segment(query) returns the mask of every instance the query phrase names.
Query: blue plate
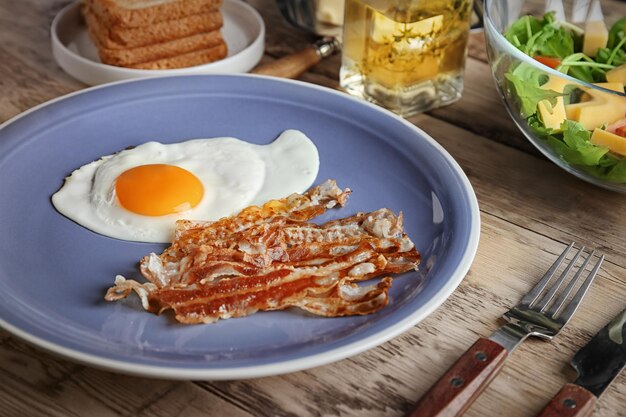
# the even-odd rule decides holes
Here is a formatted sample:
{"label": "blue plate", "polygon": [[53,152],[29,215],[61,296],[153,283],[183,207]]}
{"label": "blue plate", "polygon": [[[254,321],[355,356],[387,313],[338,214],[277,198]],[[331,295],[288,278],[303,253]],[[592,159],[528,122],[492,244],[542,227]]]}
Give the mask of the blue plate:
{"label": "blue plate", "polygon": [[[82,363],[126,373],[178,379],[234,379],[286,373],[332,362],[372,348],[410,328],[429,314],[449,296],[466,274],[475,254],[479,238],[479,212],[475,195],[464,173],[448,153],[424,132],[389,112],[336,91],[299,82],[245,75],[229,76],[212,75],[159,78],[122,82],[85,90],[45,103],[0,126],[0,326],[35,345]],[[78,167],[107,154],[151,140],[171,143],[199,137],[231,136],[265,145],[289,128],[302,130],[319,148],[321,164],[316,184],[330,178],[354,190],[345,209],[329,211],[320,221],[384,207],[405,212],[405,229],[424,257],[419,272],[406,273],[394,280],[388,306],[376,314],[358,317],[320,318],[295,310],[267,312],[207,325],[177,325],[168,315],[156,316],[142,310],[136,299],[107,304],[102,297],[117,273],[135,278],[138,259],[152,251],[161,252],[165,246],[121,241],[95,234],[60,215],[50,203],[50,196],[59,189],[65,176]]]}

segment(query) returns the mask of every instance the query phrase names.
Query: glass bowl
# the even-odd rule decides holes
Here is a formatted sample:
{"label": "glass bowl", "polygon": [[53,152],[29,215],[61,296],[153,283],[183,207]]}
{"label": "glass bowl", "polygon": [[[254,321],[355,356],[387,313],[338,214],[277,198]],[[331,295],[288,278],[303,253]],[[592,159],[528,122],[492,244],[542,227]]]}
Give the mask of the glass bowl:
{"label": "glass bowl", "polygon": [[[508,111],[517,126],[531,143],[549,159],[568,172],[588,182],[617,192],[626,193],[626,156],[600,145],[603,134],[594,132],[595,128],[604,129],[616,129],[616,109],[620,109],[622,120],[626,112],[626,96],[623,90],[607,84],[603,85],[582,81],[564,73],[563,69],[548,61],[549,66],[528,55],[509,42],[504,34],[521,16],[530,15],[540,18],[548,11],[555,11],[554,17],[561,23],[554,23],[555,27],[561,27],[569,31],[572,26],[585,27],[585,21],[600,20],[602,15],[598,1],[564,0],[527,1],[521,0],[486,0],[484,11],[485,34],[490,65],[498,89]],[[625,9],[622,14],[614,11],[605,13],[604,21],[609,29],[614,22],[626,15]],[[547,101],[532,100],[542,90],[556,93]],[[600,107],[600,103],[611,103],[604,107]],[[580,36],[575,42],[581,42]]]}

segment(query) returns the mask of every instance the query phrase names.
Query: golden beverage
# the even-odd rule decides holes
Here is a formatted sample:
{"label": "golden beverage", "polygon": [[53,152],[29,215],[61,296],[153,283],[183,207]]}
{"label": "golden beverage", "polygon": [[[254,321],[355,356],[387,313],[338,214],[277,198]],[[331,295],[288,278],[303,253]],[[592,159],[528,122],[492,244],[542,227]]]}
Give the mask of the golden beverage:
{"label": "golden beverage", "polygon": [[471,12],[471,0],[346,0],[345,11],[342,66],[340,76],[341,86],[349,92],[377,103],[401,115],[406,116],[450,103],[459,99],[463,88],[463,75]]}

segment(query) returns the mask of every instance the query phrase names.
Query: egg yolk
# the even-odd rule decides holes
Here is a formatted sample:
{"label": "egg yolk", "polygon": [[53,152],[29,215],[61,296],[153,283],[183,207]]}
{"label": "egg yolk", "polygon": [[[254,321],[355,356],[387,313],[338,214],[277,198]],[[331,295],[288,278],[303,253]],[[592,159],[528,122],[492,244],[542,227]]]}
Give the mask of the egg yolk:
{"label": "egg yolk", "polygon": [[203,185],[197,177],[187,170],[176,166],[164,164],[149,164],[131,168],[119,175],[116,181],[116,192],[120,203],[125,209],[138,214],[148,216],[158,216],[176,213],[191,209],[201,201],[204,193]]}

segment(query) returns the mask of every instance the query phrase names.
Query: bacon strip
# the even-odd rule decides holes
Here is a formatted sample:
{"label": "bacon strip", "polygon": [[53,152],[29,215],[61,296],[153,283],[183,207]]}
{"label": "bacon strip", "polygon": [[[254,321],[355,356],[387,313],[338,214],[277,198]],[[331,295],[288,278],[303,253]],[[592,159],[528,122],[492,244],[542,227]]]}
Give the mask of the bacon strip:
{"label": "bacon strip", "polygon": [[[105,299],[110,301],[122,299],[134,292],[139,296],[145,309],[157,314],[171,309],[181,323],[209,323],[221,319],[246,316],[260,310],[279,310],[291,307],[298,307],[311,313],[328,317],[374,313],[388,303],[387,293],[392,281],[388,274],[405,272],[416,268],[421,257],[409,238],[402,232],[402,215],[397,216],[388,209],[381,209],[371,213],[362,213],[318,226],[307,221],[336,205],[344,206],[349,190],[340,190],[332,180],[306,193],[268,202],[262,207],[249,207],[236,216],[212,222],[179,221],[174,243],[162,255],[150,254],[141,260],[140,270],[149,282],[143,284],[118,276],[113,287],[108,290]],[[356,282],[385,276],[377,285],[359,286]]]}
{"label": "bacon strip", "polygon": [[[300,222],[307,221],[322,214],[328,209],[337,205],[344,206],[351,191],[349,189],[341,190],[333,179],[327,181],[303,194],[293,194],[281,200],[271,200],[261,207],[251,206],[244,209],[236,216],[221,219],[215,222],[206,222],[183,220],[177,221],[175,233],[174,244],[168,250],[190,248],[210,242],[216,245],[220,240],[226,239],[235,233],[240,233],[253,227],[267,223],[277,218],[283,218],[288,220]],[[164,255],[169,254],[167,250]]]}
{"label": "bacon strip", "polygon": [[140,266],[142,274],[150,281],[160,286],[175,284],[189,284],[201,279],[209,280],[212,273],[215,277],[222,275],[247,275],[260,272],[271,267],[273,262],[288,262],[299,265],[318,264],[339,255],[353,250],[365,240],[382,252],[410,250],[414,245],[407,236],[402,233],[402,216],[395,216],[389,209],[382,209],[368,214],[362,213],[343,219],[329,222],[321,226],[309,223],[286,222],[281,218],[275,218],[274,222],[252,227],[229,237],[180,251],[178,258],[172,261],[169,253],[159,256],[151,254],[143,259]]}

